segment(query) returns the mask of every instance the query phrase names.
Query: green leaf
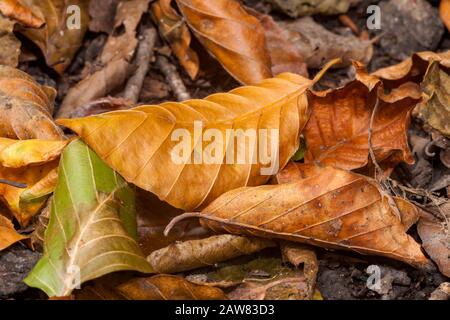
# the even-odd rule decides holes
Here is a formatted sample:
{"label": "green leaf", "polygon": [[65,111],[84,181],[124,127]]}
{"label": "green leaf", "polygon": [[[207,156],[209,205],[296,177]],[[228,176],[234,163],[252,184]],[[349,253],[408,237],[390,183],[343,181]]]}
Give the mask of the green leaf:
{"label": "green leaf", "polygon": [[66,296],[71,294],[72,290],[84,282],[112,272],[124,270],[134,270],[146,273],[151,273],[151,267],[146,261],[136,241],[136,223],[134,197],[134,192],[119,175],[110,168],[86,145],[80,140],[74,140],[64,151],[60,160],[58,181],[54,194],[49,223],[45,234],[44,247],[44,255],[24,281],[29,286],[39,288],[51,296]]}
{"label": "green leaf", "polygon": [[300,140],[300,144],[299,148],[293,156],[292,155],[291,161],[293,161],[297,162],[303,160],[306,152],[307,148],[305,140],[301,137]]}

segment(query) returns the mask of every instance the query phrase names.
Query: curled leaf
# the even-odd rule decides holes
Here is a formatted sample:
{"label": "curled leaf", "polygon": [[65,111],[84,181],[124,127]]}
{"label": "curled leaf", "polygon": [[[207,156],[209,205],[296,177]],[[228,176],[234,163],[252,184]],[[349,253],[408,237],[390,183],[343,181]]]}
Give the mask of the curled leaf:
{"label": "curled leaf", "polygon": [[254,253],[268,247],[275,246],[273,242],[264,239],[250,238],[232,235],[219,235],[199,240],[192,240],[183,242],[175,243],[165,248],[153,252],[147,259],[152,266],[153,270],[158,273],[175,273],[213,265],[219,262],[225,261],[242,255],[246,255]]}
{"label": "curled leaf", "polygon": [[242,84],[251,85],[257,84],[264,79],[272,77],[271,68],[270,56],[266,48],[264,30],[259,21],[254,17],[247,13],[237,0],[217,0],[213,1],[191,0],[176,0],[177,4],[187,23],[193,32],[199,40],[205,47],[222,65],[232,76]]}
{"label": "curled leaf", "polygon": [[217,231],[226,231],[233,234],[252,235],[268,238],[277,238],[329,248],[351,250],[364,254],[380,255],[399,260],[420,268],[428,269],[433,268],[422,252],[420,246],[406,232],[418,217],[418,211],[416,207],[402,199],[396,198],[396,203],[401,213],[401,220],[390,206],[389,201],[380,190],[376,182],[366,177],[342,170],[329,167],[322,168],[306,165],[299,167],[299,174],[295,182],[276,185],[240,188],[226,193],[214,201],[200,213],[188,213],[175,218],[167,228],[167,233],[175,222],[190,217],[200,217],[203,225]]}
{"label": "curled leaf", "polygon": [[172,0],[158,0],[151,5],[151,9],[154,21],[158,24],[159,30],[161,34],[167,41],[170,45],[174,53],[186,71],[192,79],[195,79],[199,70],[199,59],[197,53],[190,48],[191,40],[191,34],[186,24],[181,17],[171,5]]}
{"label": "curled leaf", "polygon": [[142,272],[150,272],[151,268],[145,260],[134,238],[136,231],[134,204],[134,194],[121,177],[112,170],[91,150],[79,140],[75,140],[66,149],[61,158],[59,170],[60,174],[54,194],[49,224],[45,233],[44,248],[44,255],[25,280],[28,286],[39,288],[46,292],[48,296],[68,296],[74,288],[84,282],[101,276],[111,272],[123,270],[134,270]]}
{"label": "curled leaf", "polygon": [[136,278],[122,284],[117,288],[120,294],[130,300],[225,300],[227,299],[225,295],[220,289],[191,283],[183,278],[169,275],[157,275],[150,278]]}

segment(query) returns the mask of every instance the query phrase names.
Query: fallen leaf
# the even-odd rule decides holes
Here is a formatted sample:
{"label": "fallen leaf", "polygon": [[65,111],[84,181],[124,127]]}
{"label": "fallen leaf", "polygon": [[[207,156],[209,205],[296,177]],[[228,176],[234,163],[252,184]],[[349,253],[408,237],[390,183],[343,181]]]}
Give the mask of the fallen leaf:
{"label": "fallen leaf", "polygon": [[284,72],[289,72],[299,74],[308,78],[308,73],[307,66],[303,58],[297,49],[288,39],[282,28],[275,22],[271,16],[260,13],[257,11],[250,8],[245,8],[248,12],[258,18],[265,31],[266,44],[271,60],[272,67],[271,68],[273,75],[277,75]]}
{"label": "fallen leaf", "polygon": [[143,14],[147,11],[149,0],[131,0],[119,2],[114,20],[114,27],[102,51],[101,55],[97,58],[96,63],[101,68],[90,74],[89,74],[81,81],[69,89],[61,104],[56,116],[58,118],[65,118],[76,112],[77,108],[85,105],[99,98],[105,97],[112,92],[119,89],[125,82],[129,75],[130,67],[138,42],[136,38],[136,29],[140,22]]}
{"label": "fallen leaf", "polygon": [[87,116],[99,114],[112,111],[121,110],[126,110],[132,108],[131,103],[122,98],[117,98],[108,96],[108,97],[101,98],[93,101],[88,102],[87,104],[78,106],[70,115],[69,118],[85,117]]}
{"label": "fallen leaf", "polygon": [[450,92],[448,88],[450,88],[450,77],[447,72],[440,68],[440,63],[436,61],[431,63],[427,71],[421,84],[422,91],[424,95],[424,101],[418,105],[416,112],[417,112],[419,117],[425,121],[428,125],[437,130],[448,137],[450,137]]}
{"label": "fallen leaf", "polygon": [[[215,94],[202,100],[189,100],[182,103],[169,102],[156,106],[142,106],[130,110],[115,112],[79,119],[62,119],[57,122],[74,131],[104,159],[112,168],[120,173],[127,181],[155,194],[162,200],[178,208],[189,210],[205,205],[226,191],[247,185],[260,185],[268,181],[271,169],[261,163],[251,164],[252,161],[242,161],[248,164],[238,164],[236,159],[226,160],[222,155],[228,150],[226,157],[234,158],[238,151],[243,157],[250,159],[251,155],[257,155],[258,136],[252,147],[247,139],[244,143],[240,143],[239,151],[233,137],[226,138],[226,129],[243,130],[259,132],[263,129],[279,129],[279,150],[278,157],[270,151],[274,160],[278,159],[279,167],[283,167],[298,148],[299,134],[307,120],[308,110],[305,92],[317,79],[309,80],[298,75],[286,73],[275,78],[264,80],[259,86],[241,87],[227,93]],[[193,164],[200,161],[191,159],[192,153],[197,158],[210,143],[201,140],[207,129],[215,129],[215,133],[223,135],[223,140],[213,144],[218,159],[210,159],[199,164]],[[190,148],[184,155],[182,161],[174,161],[173,154],[176,146],[180,147],[180,140]],[[267,148],[272,149],[276,143],[270,144],[269,139],[259,139],[262,144],[269,143]],[[172,138],[175,130],[183,132],[184,137]]]}
{"label": "fallen leaf", "polygon": [[301,16],[308,16],[317,14],[334,15],[339,14],[346,13],[352,5],[358,2],[358,0],[266,0],[274,5],[276,9],[280,10],[288,15],[293,18],[297,18]]}
{"label": "fallen leaf", "polygon": [[247,13],[237,0],[219,0],[213,1],[191,0],[175,0],[188,25],[194,34],[205,47],[222,65],[233,77],[241,83],[247,85],[256,85],[264,79],[272,77],[271,68],[270,55],[266,48],[266,44],[264,30],[259,21],[254,17]]}
{"label": "fallen leaf", "polygon": [[52,117],[54,100],[56,92],[53,88],[42,86],[35,82],[32,77],[21,71],[7,66],[0,66],[0,137],[4,137],[14,139],[28,139],[59,140],[63,139],[63,135],[62,131],[53,121]]}
{"label": "fallen leaf", "polygon": [[432,259],[438,266],[441,273],[450,278],[450,233],[448,225],[448,222],[450,218],[450,205],[448,204],[441,206],[440,212],[442,212],[444,220],[440,222],[436,217],[422,215],[417,226],[417,230],[423,243],[422,246]]}
{"label": "fallen leaf", "polygon": [[309,101],[312,113],[303,133],[307,144],[307,151],[305,157],[305,163],[317,163],[349,170],[365,167],[369,160],[369,131],[372,114],[375,108],[376,98],[379,102],[379,106],[373,122],[371,143],[378,163],[388,159],[392,167],[402,161],[412,164],[414,159],[410,152],[407,137],[411,111],[420,100],[420,93],[415,85],[405,85],[395,90],[388,96],[379,94],[377,85],[372,91],[368,87],[375,85],[367,82],[375,80],[366,78],[366,85],[356,80],[342,88],[310,95]]}
{"label": "fallen leaf", "polygon": [[89,0],[73,0],[70,3],[64,0],[27,0],[26,5],[37,17],[45,22],[42,28],[24,28],[20,30],[23,34],[35,43],[41,50],[45,58],[47,65],[54,69],[61,75],[70,64],[72,59],[81,45],[83,38],[88,26],[89,17],[88,12]]}
{"label": "fallen leaf", "polygon": [[53,190],[56,183],[55,178],[58,159],[62,151],[68,143],[67,141],[21,140],[15,140],[4,138],[0,138],[0,178],[25,184],[26,188],[20,188],[4,184],[0,184],[0,200],[4,202],[15,217],[22,226],[26,226],[34,215],[42,208],[48,196]]}
{"label": "fallen leaf", "polygon": [[225,300],[227,299],[224,293],[218,288],[193,284],[181,277],[166,275],[157,275],[150,278],[137,278],[120,285],[118,288],[119,293],[130,300]]}
{"label": "fallen leaf", "polygon": [[265,239],[251,238],[225,234],[226,235],[219,235],[199,240],[193,240],[175,243],[165,248],[156,251],[149,255],[147,260],[152,266],[155,273],[176,273],[208,266],[240,256],[254,253],[269,247],[276,246],[273,242]]}
{"label": "fallen leaf", "polygon": [[151,268],[145,260],[135,240],[136,230],[134,199],[134,193],[121,178],[103,162],[83,143],[79,140],[75,140],[66,148],[61,157],[58,183],[55,190],[49,224],[45,233],[44,250],[44,255],[24,281],[29,286],[39,288],[45,292],[50,297],[56,296],[60,297],[70,295],[73,289],[84,282],[101,276],[111,272],[123,270],[134,270],[142,272],[150,272]]}
{"label": "fallen leaf", "polygon": [[7,17],[17,21],[23,25],[34,28],[39,28],[46,22],[42,18],[34,14],[32,10],[28,7],[23,5],[20,0],[2,0],[0,3],[0,13]]}
{"label": "fallen leaf", "polygon": [[93,32],[103,32],[109,34],[113,31],[114,27],[114,19],[118,4],[122,0],[103,0],[101,1],[90,1],[89,8],[89,14],[90,18],[89,25],[89,30]]}
{"label": "fallen leaf", "polygon": [[388,198],[383,195],[376,182],[369,178],[342,170],[329,167],[322,168],[309,165],[298,166],[300,173],[296,182],[255,187],[246,187],[233,190],[222,195],[199,213],[187,213],[174,219],[166,230],[166,234],[174,223],[189,217],[200,217],[203,225],[217,232],[224,231],[235,234],[252,235],[268,238],[276,238],[334,249],[352,250],[362,254],[380,255],[399,260],[422,269],[432,269],[430,263],[423,254],[419,245],[406,232],[418,218],[418,209],[403,199],[395,198],[397,206],[401,214],[401,220],[390,206]]}
{"label": "fallen leaf", "polygon": [[344,36],[333,33],[329,31],[319,24],[314,21],[310,16],[296,20],[279,22],[279,25],[282,29],[287,39],[292,42],[294,46],[303,58],[309,68],[321,68],[323,64],[332,59],[338,58],[342,58],[342,63],[334,67],[342,67],[350,65],[353,60],[359,61],[365,64],[369,63],[373,54],[373,47],[370,41],[360,39],[352,35]]}
{"label": "fallen leaf", "polygon": [[0,47],[3,49],[0,53],[0,65],[4,65],[12,67],[17,67],[19,60],[21,43],[15,36],[13,32],[15,22],[9,19],[4,17],[0,13]]}
{"label": "fallen leaf", "polygon": [[0,251],[1,251],[13,244],[28,237],[21,235],[16,231],[12,222],[0,213]]}
{"label": "fallen leaf", "polygon": [[183,19],[171,5],[172,0],[159,0],[151,4],[151,11],[153,16],[153,20],[158,24],[159,30],[162,36],[170,45],[174,53],[180,62],[180,63],[192,79],[195,79],[199,70],[199,59],[197,53],[190,47],[191,41],[191,35],[189,29]]}
{"label": "fallen leaf", "polygon": [[448,282],[443,282],[445,283],[441,283],[437,289],[431,293],[429,300],[443,300],[441,301],[449,300],[450,298],[450,283]]}

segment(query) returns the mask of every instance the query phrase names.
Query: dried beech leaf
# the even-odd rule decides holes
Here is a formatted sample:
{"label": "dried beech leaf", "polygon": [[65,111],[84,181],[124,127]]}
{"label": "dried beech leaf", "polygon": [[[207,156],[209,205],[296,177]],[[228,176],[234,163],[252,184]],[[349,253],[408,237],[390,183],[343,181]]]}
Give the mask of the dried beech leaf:
{"label": "dried beech leaf", "polygon": [[199,70],[199,59],[197,53],[190,48],[191,40],[191,34],[186,24],[181,17],[171,5],[172,0],[159,0],[151,4],[151,9],[155,23],[157,23],[161,34],[167,41],[170,45],[174,53],[179,60],[181,64],[192,79],[195,79]]}
{"label": "dried beech leaf", "polygon": [[0,13],[7,17],[17,21],[23,25],[28,27],[35,28],[39,28],[46,22],[42,18],[34,14],[32,9],[22,4],[21,0],[2,0],[0,3]]}
{"label": "dried beech leaf", "polygon": [[365,79],[366,84],[356,80],[339,89],[319,93],[311,95],[309,101],[312,113],[303,133],[307,143],[307,151],[305,157],[305,162],[309,163],[313,162],[349,170],[365,167],[368,163],[369,157],[369,132],[370,122],[377,98],[379,99],[379,106],[373,122],[371,143],[378,163],[388,158],[391,166],[402,161],[412,164],[414,159],[409,149],[407,137],[407,132],[409,125],[411,112],[420,100],[420,93],[417,86],[405,85],[395,90],[388,96],[382,95],[378,97],[378,86],[370,92],[367,82],[375,80]]}
{"label": "dried beech leaf", "polygon": [[257,84],[264,79],[272,77],[270,56],[266,48],[264,29],[256,18],[247,13],[237,0],[217,0],[213,1],[193,0],[175,0],[188,25],[199,40],[205,47],[222,65],[232,76],[242,84],[251,85]]}
{"label": "dried beech leaf", "polygon": [[279,24],[285,34],[286,38],[291,41],[310,69],[311,68],[320,68],[323,64],[332,59],[338,58],[342,58],[342,63],[336,66],[342,67],[350,65],[352,60],[360,61],[365,64],[369,63],[373,54],[373,47],[370,41],[366,40],[362,40],[352,35],[346,36],[339,35],[329,31],[319,24],[315,22],[313,18],[309,17],[305,17],[297,20],[279,22]]}
{"label": "dried beech leaf", "polygon": [[[228,93],[214,94],[202,100],[189,100],[182,103],[170,102],[155,106],[142,106],[130,110],[107,113],[98,116],[76,119],[62,119],[57,122],[74,131],[108,163],[112,168],[120,173],[127,181],[155,194],[161,199],[178,208],[189,210],[205,205],[226,191],[247,185],[260,185],[268,181],[269,175],[261,174],[263,169],[270,171],[270,165],[264,165],[259,162],[243,161],[248,164],[226,163],[225,156],[212,164],[204,162],[195,165],[191,155],[205,149],[210,143],[201,138],[206,129],[214,129],[224,136],[223,142],[214,144],[219,155],[231,150],[237,156],[235,139],[226,138],[226,129],[243,130],[279,129],[279,155],[272,154],[272,158],[279,158],[279,167],[283,167],[298,148],[299,134],[307,121],[308,109],[305,92],[317,79],[309,80],[298,75],[286,73],[274,78],[265,80],[258,86],[241,87],[233,90]],[[185,161],[178,165],[171,156],[174,149],[180,142],[170,138],[175,129],[182,129],[188,136],[184,142],[195,139],[189,142],[190,148]],[[257,155],[258,133],[253,147],[246,140],[245,147],[249,153],[245,155]],[[271,150],[270,137],[266,137],[269,143],[267,148]]]}
{"label": "dried beech leaf", "polygon": [[134,270],[142,272],[150,272],[151,268],[143,256],[134,238],[136,234],[134,199],[133,192],[122,179],[112,170],[91,150],[79,140],[75,140],[66,148],[61,157],[59,170],[60,174],[54,194],[49,224],[45,233],[44,250],[44,255],[25,280],[27,285],[41,289],[50,297],[56,296],[60,297],[70,295],[74,287],[84,282],[112,272],[124,270]]}
{"label": "dried beech leaf", "polygon": [[0,201],[3,201],[11,211],[22,226],[27,225],[29,221],[42,207],[45,203],[47,197],[53,190],[56,183],[55,178],[58,159],[63,149],[67,145],[67,141],[22,140],[22,141],[0,138],[0,179],[4,179],[26,184],[26,188],[20,188],[4,184],[0,184]]}
{"label": "dried beech leaf", "polygon": [[5,18],[0,14],[0,47],[3,49],[0,53],[0,65],[4,65],[12,67],[17,67],[19,60],[21,43],[15,36],[13,32],[15,22],[9,19]]}
{"label": "dried beech leaf", "polygon": [[0,213],[0,251],[1,251],[13,244],[19,241],[28,238],[22,235],[21,235],[14,229],[14,225],[13,224],[9,219],[5,217]]}
{"label": "dried beech leaf", "polygon": [[211,237],[199,240],[193,240],[175,243],[165,248],[153,252],[147,259],[156,273],[176,273],[213,265],[219,262],[225,261],[243,255],[248,255],[269,247],[275,246],[275,243],[269,240],[256,238],[250,238],[226,234]]}
{"label": "dried beech leaf", "polygon": [[[81,45],[83,38],[88,26],[89,18],[88,12],[89,0],[73,0],[69,2],[65,0],[23,0],[24,5],[28,8],[40,19],[46,22],[44,26],[38,29],[32,28],[23,28],[22,33],[36,44],[42,52],[46,60],[47,65],[54,69],[61,75],[70,64],[72,59]],[[75,5],[80,11],[71,11],[69,7]],[[80,20],[78,26],[74,15],[79,14]]]}
{"label": "dried beech leaf", "polygon": [[35,82],[32,77],[21,71],[7,66],[0,66],[0,137],[4,137],[14,139],[32,139],[55,140],[61,140],[63,136],[62,130],[52,120],[53,104],[56,92],[53,88],[42,86]]}
{"label": "dried beech leaf", "polygon": [[227,299],[225,295],[220,289],[212,287],[199,285],[191,283],[181,277],[166,275],[157,275],[150,278],[139,278],[133,279],[123,284],[119,285],[118,290],[120,294],[130,300],[225,300]]}
{"label": "dried beech leaf", "polygon": [[265,31],[265,35],[268,52],[270,53],[272,67],[271,68],[273,75],[277,75],[284,72],[289,72],[299,74],[308,78],[308,72],[306,63],[298,50],[288,39],[282,28],[273,19],[270,15],[266,15],[250,8],[245,8],[248,12],[258,18]]}
{"label": "dried beech leaf", "polygon": [[432,61],[438,61],[444,68],[450,68],[450,51],[446,51],[441,53],[427,52],[420,52],[415,54],[411,57],[398,64],[377,70],[372,75],[381,79],[386,88],[395,88],[407,82],[421,83],[426,72],[429,66]]}
{"label": "dried beech leaf", "polygon": [[402,261],[417,267],[427,269],[432,267],[419,246],[406,232],[418,217],[418,211],[416,207],[402,199],[396,198],[396,203],[402,215],[400,220],[394,210],[390,207],[388,199],[380,191],[377,183],[366,177],[342,170],[329,167],[322,168],[304,164],[299,169],[298,181],[291,183],[240,188],[226,193],[214,201],[200,213],[188,213],[175,218],[166,230],[169,231],[172,225],[178,221],[190,217],[201,217],[202,224],[217,232],[224,231],[235,234],[252,235],[268,238],[277,238],[329,248],[351,250],[364,254],[381,255]]}
{"label": "dried beech leaf", "polygon": [[417,111],[420,118],[433,128],[439,131],[448,137],[450,137],[450,75],[445,71],[440,68],[439,62],[432,62],[426,73],[423,81],[421,85],[424,96],[424,101],[418,105]]}
{"label": "dried beech leaf", "polygon": [[101,68],[90,74],[74,86],[69,89],[60,107],[56,116],[58,118],[64,118],[69,117],[81,107],[92,101],[106,96],[112,92],[119,89],[125,82],[128,77],[130,67],[138,42],[136,35],[136,29],[143,15],[148,9],[149,0],[132,0],[128,1],[123,1],[119,3],[114,21],[114,27],[101,53],[96,62]]}
{"label": "dried beech leaf", "polygon": [[[432,259],[438,266],[441,273],[450,278],[450,234],[449,227],[444,221],[440,221],[433,217],[422,216],[417,226],[417,230],[423,243],[422,246]],[[447,222],[450,217],[450,206],[448,203],[442,207],[442,213],[446,216]]]}

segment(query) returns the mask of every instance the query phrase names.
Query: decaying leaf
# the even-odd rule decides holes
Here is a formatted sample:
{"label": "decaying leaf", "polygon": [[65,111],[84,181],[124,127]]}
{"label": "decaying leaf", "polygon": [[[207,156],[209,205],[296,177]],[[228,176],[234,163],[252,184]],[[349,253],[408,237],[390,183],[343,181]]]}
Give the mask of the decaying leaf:
{"label": "decaying leaf", "polygon": [[[226,191],[242,186],[264,184],[270,177],[271,166],[275,165],[274,172],[285,165],[298,148],[299,141],[298,137],[307,120],[308,110],[305,91],[316,82],[320,75],[314,80],[309,80],[298,75],[286,73],[273,78],[262,81],[259,86],[241,87],[226,93],[212,95],[202,100],[191,100],[180,103],[170,102],[155,106],[143,106],[125,111],[113,112],[91,117],[76,119],[62,119],[58,122],[74,131],[106,161],[111,167],[122,175],[127,181],[155,194],[161,199],[178,208],[189,210],[205,205]],[[225,133],[230,129],[257,133],[254,141],[247,139],[242,143],[235,143],[236,138]],[[262,154],[258,144],[263,144],[273,160],[270,165],[264,165],[259,161],[253,165],[249,159]],[[214,128],[214,134],[217,138],[212,144],[201,137],[210,130]],[[273,140],[279,138],[279,152],[272,150],[278,144]],[[247,159],[239,163],[236,158],[238,154]],[[267,132],[274,133],[279,137],[270,138]],[[199,156],[205,157],[206,161],[198,161]],[[266,132],[264,137],[256,132]]]}
{"label": "decaying leaf", "polygon": [[444,221],[440,221],[431,215],[422,215],[417,226],[418,233],[423,243],[422,246],[432,259],[438,266],[441,273],[450,278],[450,232],[448,222],[450,219],[450,206],[448,203],[440,208],[443,215]]}
{"label": "decaying leaf", "polygon": [[307,66],[303,58],[297,49],[288,39],[285,32],[271,16],[263,14],[249,8],[245,8],[248,12],[258,18],[265,31],[266,44],[271,60],[272,67],[271,68],[273,75],[277,75],[284,72],[289,72],[299,74],[306,77],[308,76]]}
{"label": "decaying leaf", "polygon": [[12,67],[17,67],[19,61],[20,51],[21,46],[20,42],[13,33],[15,22],[9,19],[4,17],[0,14],[0,47],[3,49],[0,53],[0,65],[4,65]]}
{"label": "decaying leaf", "polygon": [[175,273],[213,265],[219,262],[225,261],[243,255],[248,255],[269,247],[275,246],[275,243],[269,240],[256,238],[250,238],[225,234],[202,239],[175,243],[165,248],[153,252],[147,259],[152,266],[155,273]]}
{"label": "decaying leaf", "polygon": [[41,50],[46,60],[47,65],[51,67],[61,74],[69,66],[72,59],[81,45],[83,38],[88,26],[89,17],[88,12],[89,0],[74,0],[69,2],[64,0],[23,0],[23,4],[40,20],[45,21],[45,23],[40,29],[32,28],[24,28],[20,31],[35,43]]}
{"label": "decaying leaf", "polygon": [[46,22],[42,18],[36,15],[31,8],[25,5],[23,5],[27,2],[22,3],[21,0],[2,0],[0,3],[0,13],[7,17],[17,21],[23,25],[29,27],[35,28],[39,28]]}
{"label": "decaying leaf", "polygon": [[130,300],[225,300],[227,299],[224,293],[218,288],[193,284],[181,277],[166,275],[157,275],[150,278],[139,278],[133,279],[119,286],[118,291],[125,297]]}
{"label": "decaying leaf", "polygon": [[93,73],[88,75],[68,91],[58,111],[56,118],[62,118],[69,117],[77,108],[86,104],[99,98],[105,97],[112,92],[119,89],[125,82],[128,76],[130,65],[138,43],[136,36],[136,29],[143,15],[148,9],[149,0],[132,0],[128,1],[123,1],[119,3],[114,21],[114,27],[101,53],[96,62],[101,68]]}
{"label": "decaying leaf", "polygon": [[369,63],[373,54],[373,47],[370,41],[360,39],[352,35],[347,36],[343,36],[330,32],[321,25],[317,23],[310,17],[307,17],[295,20],[279,22],[280,27],[282,28],[286,36],[293,44],[308,66],[310,68],[321,68],[323,64],[332,59],[338,58],[342,58],[342,63],[335,67],[349,66],[352,60],[360,61],[365,64]]}
{"label": "decaying leaf", "polygon": [[54,100],[56,92],[53,88],[42,86],[35,82],[32,77],[21,71],[7,66],[0,66],[0,137],[4,137],[14,139],[32,139],[55,140],[61,140],[63,136],[62,130],[54,123],[52,117]]}
{"label": "decaying leaf", "polygon": [[174,53],[179,60],[181,64],[192,79],[195,79],[199,70],[199,59],[197,53],[190,48],[191,40],[191,34],[186,24],[181,17],[171,5],[172,0],[159,0],[151,4],[151,9],[154,21],[158,24],[159,30],[161,34],[167,41],[170,45]]}
{"label": "decaying leaf", "polygon": [[264,30],[259,21],[254,17],[247,13],[237,0],[218,0],[214,1],[192,0],[176,0],[178,6],[188,25],[199,40],[205,47],[222,65],[233,77],[241,83],[247,85],[256,85],[264,79],[272,77],[271,68],[270,56],[266,48]]}
{"label": "decaying leaf", "polygon": [[273,3],[277,9],[285,13],[291,17],[296,18],[300,16],[308,16],[317,14],[321,14],[332,15],[344,13],[349,10],[350,6],[358,2],[360,0],[268,0],[268,2]]}
{"label": "decaying leaf", "polygon": [[436,61],[431,63],[426,73],[423,81],[421,85],[424,96],[424,101],[418,105],[417,111],[420,117],[430,126],[450,138],[450,75],[445,71],[440,68],[440,63]]}
{"label": "decaying leaf", "polygon": [[298,166],[297,181],[283,184],[240,188],[227,192],[214,201],[200,213],[188,213],[175,218],[166,230],[168,232],[173,224],[188,217],[199,217],[204,225],[217,232],[224,231],[235,234],[252,235],[268,238],[277,238],[329,248],[351,250],[364,254],[381,255],[402,261],[422,269],[433,268],[422,252],[420,246],[406,232],[418,217],[418,209],[408,202],[399,198],[394,199],[401,214],[401,220],[390,206],[388,198],[381,192],[376,182],[366,177],[342,170],[329,167],[322,168],[310,165]]}
{"label": "decaying leaf", "polygon": [[79,140],[74,140],[64,151],[60,162],[58,183],[54,193],[49,224],[45,234],[44,249],[44,255],[26,279],[27,285],[42,289],[49,296],[68,296],[75,287],[84,282],[101,276],[111,272],[123,270],[134,270],[142,272],[150,272],[151,268],[143,256],[134,238],[136,234],[134,199],[133,192],[122,179],[101,160],[98,156]]}
{"label": "decaying leaf", "polygon": [[307,151],[304,160],[309,163],[313,162],[349,170],[360,168],[368,165],[369,155],[369,129],[373,112],[378,99],[378,110],[374,117],[371,142],[378,163],[388,159],[392,165],[404,161],[411,164],[415,161],[409,150],[407,135],[411,112],[419,101],[421,96],[417,86],[407,84],[395,90],[389,95],[379,94],[378,86],[369,81],[375,82],[375,78],[365,78],[366,85],[356,80],[342,88],[310,95],[310,105],[312,113],[303,133],[307,143]]}
{"label": "decaying leaf", "polygon": [[16,232],[13,224],[9,219],[5,217],[0,213],[0,251],[19,241],[28,238]]}
{"label": "decaying leaf", "polygon": [[25,188],[21,188],[4,184],[0,184],[0,200],[4,202],[11,211],[22,226],[27,225],[29,221],[42,207],[45,203],[47,197],[53,190],[56,183],[55,178],[59,155],[67,144],[67,141],[21,140],[21,141],[4,138],[0,138],[0,178],[25,184]]}

